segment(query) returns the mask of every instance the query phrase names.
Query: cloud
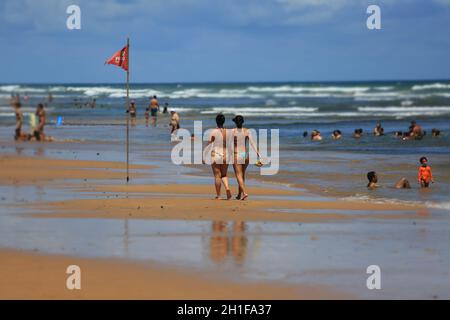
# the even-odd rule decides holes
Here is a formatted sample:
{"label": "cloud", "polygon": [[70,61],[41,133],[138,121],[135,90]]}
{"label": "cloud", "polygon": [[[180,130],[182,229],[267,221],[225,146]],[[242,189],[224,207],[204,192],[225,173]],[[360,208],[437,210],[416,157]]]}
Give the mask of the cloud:
{"label": "cloud", "polygon": [[[329,24],[343,22],[340,18],[355,9],[359,11],[370,4],[375,2],[382,7],[399,8],[412,4],[420,4],[421,0],[380,0],[376,1],[368,0],[214,0],[136,0],[132,1],[116,0],[105,1],[95,0],[1,0],[3,8],[0,12],[0,28],[6,31],[8,27],[14,28],[17,33],[20,28],[38,33],[50,33],[65,32],[66,8],[71,4],[77,4],[81,7],[83,32],[98,34],[112,33],[116,30],[145,30],[157,28],[211,28],[215,29],[253,27],[290,27],[310,25],[318,25],[325,22]],[[450,0],[432,0],[436,6],[450,6]]]}

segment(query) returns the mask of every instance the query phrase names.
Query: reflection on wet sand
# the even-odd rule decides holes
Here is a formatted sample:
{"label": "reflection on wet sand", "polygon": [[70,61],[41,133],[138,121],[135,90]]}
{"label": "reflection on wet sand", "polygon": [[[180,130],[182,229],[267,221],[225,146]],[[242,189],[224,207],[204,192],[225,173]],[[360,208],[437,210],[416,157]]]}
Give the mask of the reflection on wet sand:
{"label": "reflection on wet sand", "polygon": [[212,221],[212,234],[210,238],[210,259],[214,262],[220,264],[225,262],[228,256],[231,256],[234,262],[238,265],[243,265],[247,252],[248,239],[245,233],[246,229],[246,224],[242,221],[238,221],[231,223],[220,221]]}

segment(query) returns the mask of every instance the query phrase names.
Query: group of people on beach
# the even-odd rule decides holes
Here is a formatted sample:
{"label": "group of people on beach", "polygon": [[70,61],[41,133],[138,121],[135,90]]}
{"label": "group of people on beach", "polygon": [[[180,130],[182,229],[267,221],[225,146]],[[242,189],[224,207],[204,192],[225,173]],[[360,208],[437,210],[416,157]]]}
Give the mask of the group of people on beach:
{"label": "group of people on beach", "polygon": [[14,136],[15,141],[54,141],[53,137],[44,135],[44,129],[46,122],[46,114],[43,103],[39,103],[33,116],[37,118],[38,120],[37,124],[33,124],[31,133],[26,133],[22,131],[23,124],[24,120],[24,115],[22,110],[22,106],[19,95],[15,95],[17,96],[12,97],[11,104],[14,109],[16,121]]}
{"label": "group of people on beach", "polygon": [[[158,113],[168,114],[168,110],[169,106],[167,102],[164,104],[162,112],[161,112],[159,103],[156,94],[150,98],[149,106],[145,110],[144,115],[146,122],[146,126],[148,126],[151,117],[153,127],[156,126]],[[171,117],[169,125],[171,129],[171,134],[176,130],[180,128],[180,117],[175,110],[170,111]],[[135,99],[131,100],[127,111],[130,115],[133,124],[134,124],[137,116],[137,111],[136,102]]]}
{"label": "group of people on beach", "polygon": [[[427,134],[416,121],[412,121],[407,131],[395,131],[394,136],[403,140],[420,140]],[[375,127],[372,132],[372,135],[377,137],[385,135],[384,129],[381,124],[382,123],[377,123]],[[310,135],[310,139],[313,141],[319,141],[323,140],[320,130],[313,130]],[[364,136],[364,131],[361,127],[354,130],[352,137],[357,139]],[[331,136],[333,140],[340,140],[343,136],[341,130],[334,130]],[[436,137],[440,136],[440,130],[433,128],[431,132],[432,137]],[[308,131],[303,131],[303,137],[306,138],[308,137]]]}
{"label": "group of people on beach", "polygon": [[[235,127],[231,129],[224,128],[225,120],[225,116],[219,113],[216,117],[216,128],[212,130],[208,141],[206,150],[210,150],[212,173],[213,171],[216,194],[215,199],[220,199],[221,193],[221,189],[222,183],[225,188],[227,201],[232,198],[232,194],[230,190],[229,181],[227,175],[229,164],[232,163],[238,186],[237,200],[245,200],[249,196],[245,185],[246,173],[249,163],[249,147],[250,145],[260,158],[259,151],[249,130],[243,126],[244,122],[244,117],[240,115],[235,116],[232,120],[235,124]],[[258,167],[262,165],[261,161],[257,160],[256,164]],[[228,140],[232,142],[232,146],[227,145]],[[232,151],[229,155],[230,146]]]}
{"label": "group of people on beach", "polygon": [[[434,181],[431,168],[426,157],[422,157],[419,159],[420,165],[418,171],[418,182],[422,188],[429,188],[430,183],[434,183]],[[369,189],[373,189],[379,187],[378,182],[378,176],[375,171],[371,171],[367,173],[367,178],[369,182],[367,186]],[[395,188],[400,189],[411,189],[411,185],[406,178],[402,178],[395,184]]]}

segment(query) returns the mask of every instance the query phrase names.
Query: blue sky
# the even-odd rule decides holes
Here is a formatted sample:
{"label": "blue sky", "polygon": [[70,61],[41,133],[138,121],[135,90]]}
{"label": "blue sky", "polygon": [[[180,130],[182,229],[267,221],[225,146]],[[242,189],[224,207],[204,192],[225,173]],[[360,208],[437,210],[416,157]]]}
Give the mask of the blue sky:
{"label": "blue sky", "polygon": [[[131,37],[131,81],[136,82],[280,81],[313,81],[403,79],[450,79],[450,0],[386,0],[382,1],[350,0],[139,0],[132,1],[69,0],[1,0],[0,5],[0,45],[2,61],[0,68],[0,83],[122,82],[125,74],[117,67],[103,65],[104,61],[125,44],[127,35]],[[81,30],[67,30],[66,25],[66,7],[75,3],[81,7]],[[382,30],[368,30],[366,26],[368,4],[378,4],[381,8]]]}

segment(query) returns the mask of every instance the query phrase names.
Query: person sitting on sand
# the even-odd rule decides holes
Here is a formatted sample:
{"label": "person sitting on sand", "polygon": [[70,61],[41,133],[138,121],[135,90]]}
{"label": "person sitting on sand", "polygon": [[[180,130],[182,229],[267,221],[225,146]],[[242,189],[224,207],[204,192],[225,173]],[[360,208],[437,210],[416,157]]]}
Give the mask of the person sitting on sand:
{"label": "person sitting on sand", "polygon": [[359,128],[361,129],[355,129],[354,132],[353,137],[356,138],[361,138],[363,135],[363,129]]}
{"label": "person sitting on sand", "polygon": [[[378,177],[375,171],[371,171],[367,173],[367,178],[369,181],[368,185],[366,186],[370,189],[373,189],[379,187],[378,182]],[[410,189],[411,187],[409,181],[405,178],[401,178],[395,185],[394,187],[398,189]]]}
{"label": "person sitting on sand", "polygon": [[439,130],[435,128],[433,128],[431,132],[432,132],[432,137],[436,137],[440,136],[440,130]]}
{"label": "person sitting on sand", "polygon": [[43,104],[38,104],[35,114],[38,117],[39,121],[38,125],[34,128],[33,134],[29,136],[29,141],[33,137],[38,141],[45,140],[44,127],[46,123],[46,112],[45,112]]}
{"label": "person sitting on sand", "polygon": [[233,167],[238,184],[239,185],[238,194],[236,197],[237,200],[245,200],[248,196],[246,189],[245,182],[245,178],[246,170],[248,166],[249,162],[249,152],[248,145],[250,145],[259,157],[260,155],[253,138],[249,129],[243,127],[244,119],[242,115],[238,115],[232,119],[236,126],[232,131],[233,138],[234,142],[234,160]]}
{"label": "person sitting on sand", "polygon": [[313,130],[311,134],[311,140],[314,141],[321,141],[322,139],[320,131],[316,130]]}
{"label": "person sitting on sand", "polygon": [[373,135],[376,136],[380,136],[384,135],[384,129],[381,125],[381,123],[377,123],[376,126],[373,131]]}
{"label": "person sitting on sand", "polygon": [[428,188],[430,183],[434,183],[431,168],[428,164],[428,161],[426,157],[421,157],[419,161],[421,165],[419,166],[418,173],[418,181],[422,188]]}
{"label": "person sitting on sand", "polygon": [[332,139],[337,140],[341,139],[342,138],[342,134],[340,130],[334,130],[332,134]]}
{"label": "person sitting on sand", "polygon": [[215,199],[219,199],[221,192],[221,186],[223,182],[226,191],[227,200],[231,199],[232,195],[230,190],[229,185],[227,174],[228,169],[227,156],[227,149],[226,145],[227,131],[224,127],[225,117],[222,113],[216,116],[216,121],[217,127],[211,131],[210,137],[208,141],[207,148],[211,145],[211,165],[214,176],[215,181],[215,185],[216,195]]}

